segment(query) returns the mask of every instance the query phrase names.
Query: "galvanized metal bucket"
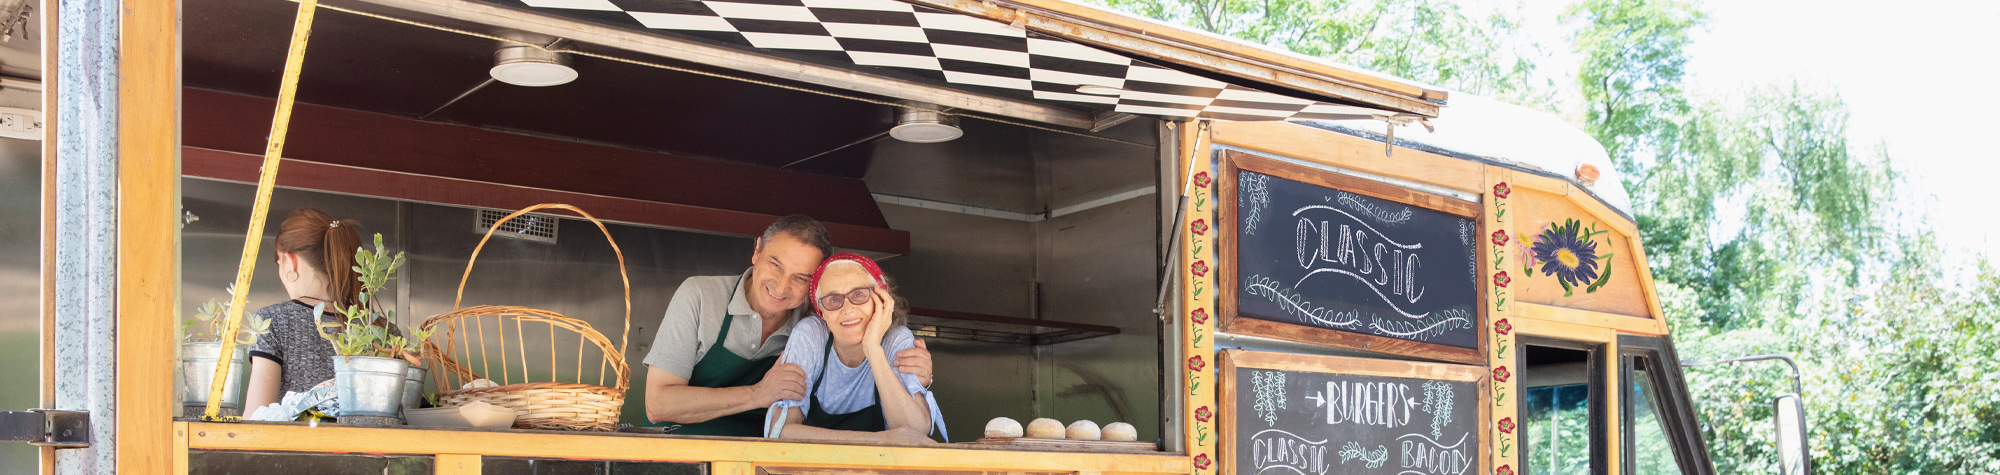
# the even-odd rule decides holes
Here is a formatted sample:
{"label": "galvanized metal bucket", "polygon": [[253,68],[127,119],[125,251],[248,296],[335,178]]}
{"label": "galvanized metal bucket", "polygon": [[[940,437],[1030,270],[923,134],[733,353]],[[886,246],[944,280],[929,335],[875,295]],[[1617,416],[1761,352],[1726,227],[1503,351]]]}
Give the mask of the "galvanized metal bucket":
{"label": "galvanized metal bucket", "polygon": [[[199,416],[205,410],[222,347],[218,342],[182,343],[180,364],[182,374],[180,388],[184,415]],[[242,411],[250,369],[248,347],[237,345],[232,355],[233,364],[227,378],[220,405],[223,415],[239,415]]]}
{"label": "galvanized metal bucket", "polygon": [[417,366],[410,366],[406,374],[406,379],[401,399],[401,407],[406,410],[421,408],[424,382],[427,372],[425,368]]}
{"label": "galvanized metal bucket", "polygon": [[333,356],[337,398],[341,406],[339,417],[359,416],[399,418],[401,406],[409,365],[407,361],[395,358],[352,356]]}

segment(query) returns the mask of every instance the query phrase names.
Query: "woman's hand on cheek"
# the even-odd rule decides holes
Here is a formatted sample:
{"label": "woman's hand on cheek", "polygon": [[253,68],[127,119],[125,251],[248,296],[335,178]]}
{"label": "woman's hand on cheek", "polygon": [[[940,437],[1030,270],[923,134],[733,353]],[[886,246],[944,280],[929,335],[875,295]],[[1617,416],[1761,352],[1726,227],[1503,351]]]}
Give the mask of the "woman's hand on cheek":
{"label": "woman's hand on cheek", "polygon": [[877,288],[872,290],[873,296],[873,310],[867,324],[864,342],[872,350],[881,350],[881,343],[893,321],[895,303],[886,291]]}

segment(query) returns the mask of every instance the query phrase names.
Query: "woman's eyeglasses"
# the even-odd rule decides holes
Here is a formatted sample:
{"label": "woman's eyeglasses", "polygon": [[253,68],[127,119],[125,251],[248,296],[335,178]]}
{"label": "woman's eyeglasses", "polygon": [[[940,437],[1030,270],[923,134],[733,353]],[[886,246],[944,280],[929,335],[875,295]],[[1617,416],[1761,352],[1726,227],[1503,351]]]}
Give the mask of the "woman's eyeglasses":
{"label": "woman's eyeglasses", "polygon": [[819,298],[818,304],[822,312],[830,312],[838,310],[846,304],[862,305],[868,303],[872,300],[873,287],[864,287],[844,294],[836,293],[827,295]]}

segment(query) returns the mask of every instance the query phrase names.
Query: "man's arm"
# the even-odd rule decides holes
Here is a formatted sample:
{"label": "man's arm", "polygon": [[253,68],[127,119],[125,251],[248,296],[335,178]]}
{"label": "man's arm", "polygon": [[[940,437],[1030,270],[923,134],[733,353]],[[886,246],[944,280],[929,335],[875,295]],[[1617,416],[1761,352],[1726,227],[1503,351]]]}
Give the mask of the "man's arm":
{"label": "man's arm", "polygon": [[[804,398],[805,374],[796,364],[778,364],[771,369],[758,384],[750,386],[711,388],[690,386],[687,379],[649,364],[646,382],[646,412],[650,422],[698,423],[751,410],[767,408],[780,399],[800,399]],[[714,351],[728,351],[717,347]]]}
{"label": "man's arm", "polygon": [[905,349],[896,353],[895,369],[900,373],[909,374],[918,378],[923,387],[928,388],[933,384],[934,369],[931,355],[924,340],[916,339],[913,348]]}

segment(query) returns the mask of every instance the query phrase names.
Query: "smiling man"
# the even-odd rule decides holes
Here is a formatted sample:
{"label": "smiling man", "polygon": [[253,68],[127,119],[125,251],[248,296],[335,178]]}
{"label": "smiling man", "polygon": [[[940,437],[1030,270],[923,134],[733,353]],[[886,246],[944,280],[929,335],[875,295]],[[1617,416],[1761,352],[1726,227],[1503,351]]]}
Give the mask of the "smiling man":
{"label": "smiling man", "polygon": [[[793,328],[805,312],[807,285],[820,262],[832,251],[826,230],[816,221],[800,214],[777,219],[756,241],[750,269],[736,276],[697,276],[686,279],[673,296],[646,359],[646,415],[650,422],[683,424],[678,434],[761,437],[765,409],[780,399],[803,399],[806,384],[804,372],[796,364],[776,364]],[[927,387],[932,377],[931,356],[920,339],[916,347],[897,354],[897,371],[920,377]]]}

